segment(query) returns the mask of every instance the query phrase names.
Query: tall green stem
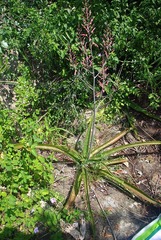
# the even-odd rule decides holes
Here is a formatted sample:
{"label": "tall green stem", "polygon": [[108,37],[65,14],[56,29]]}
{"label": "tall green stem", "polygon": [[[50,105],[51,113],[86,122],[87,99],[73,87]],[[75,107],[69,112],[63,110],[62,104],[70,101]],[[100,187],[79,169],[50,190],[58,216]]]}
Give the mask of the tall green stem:
{"label": "tall green stem", "polygon": [[90,50],[90,52],[92,60],[91,59],[92,63],[92,70],[93,84],[92,88],[93,94],[93,106],[94,104],[93,111],[93,118],[91,132],[92,130],[91,135],[89,150],[89,154],[88,158],[89,158],[91,150],[92,150],[93,141],[94,137],[95,119],[96,117],[96,90],[95,92],[96,84],[96,79],[94,67],[94,63],[93,48],[93,43],[91,34],[89,34]]}

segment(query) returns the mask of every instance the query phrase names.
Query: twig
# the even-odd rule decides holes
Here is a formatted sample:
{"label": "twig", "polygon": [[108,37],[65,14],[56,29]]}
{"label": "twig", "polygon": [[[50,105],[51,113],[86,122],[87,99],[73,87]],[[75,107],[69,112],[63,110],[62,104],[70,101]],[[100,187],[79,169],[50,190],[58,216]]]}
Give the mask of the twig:
{"label": "twig", "polygon": [[41,116],[37,121],[36,123],[38,123],[49,113],[47,112]]}
{"label": "twig", "polygon": [[8,84],[13,85],[17,84],[17,82],[13,81],[0,81],[0,83],[3,83],[5,85],[10,85]]}

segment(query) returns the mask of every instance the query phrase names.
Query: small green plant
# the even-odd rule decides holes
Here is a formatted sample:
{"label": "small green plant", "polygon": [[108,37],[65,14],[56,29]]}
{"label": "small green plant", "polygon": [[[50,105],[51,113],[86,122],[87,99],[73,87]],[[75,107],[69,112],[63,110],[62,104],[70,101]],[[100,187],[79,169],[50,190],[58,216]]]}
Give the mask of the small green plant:
{"label": "small green plant", "polygon": [[[85,193],[88,208],[91,218],[93,225],[94,223],[93,215],[90,204],[89,190],[91,183],[95,181],[99,178],[103,178],[107,180],[111,184],[126,193],[131,194],[131,196],[135,196],[140,199],[154,205],[161,205],[158,201],[152,198],[142,191],[128,182],[112,173],[110,167],[116,165],[121,164],[127,161],[125,158],[121,158],[116,156],[116,154],[126,149],[135,147],[153,145],[161,144],[161,141],[137,142],[129,144],[119,146],[115,147],[113,145],[129,132],[129,129],[123,131],[107,142],[100,146],[95,148],[91,148],[92,141],[93,135],[92,137],[93,117],[86,132],[83,146],[82,151],[78,151],[73,148],[63,145],[51,145],[43,144],[35,146],[36,149],[49,150],[62,153],[69,157],[73,162],[77,170],[76,172],[75,179],[73,185],[64,205],[64,209],[68,209],[72,207],[79,192],[82,182],[84,183]],[[24,144],[15,144],[15,149],[20,149],[24,148]],[[32,150],[28,148],[29,151]]]}

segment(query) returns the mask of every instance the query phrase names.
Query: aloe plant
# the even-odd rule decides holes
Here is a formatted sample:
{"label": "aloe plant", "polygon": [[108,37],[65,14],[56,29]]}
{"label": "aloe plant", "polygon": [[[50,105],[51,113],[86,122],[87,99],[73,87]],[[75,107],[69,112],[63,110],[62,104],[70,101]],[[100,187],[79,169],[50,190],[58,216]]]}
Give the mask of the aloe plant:
{"label": "aloe plant", "polygon": [[[64,209],[69,209],[73,206],[80,189],[82,183],[84,183],[84,187],[86,200],[92,228],[93,232],[94,240],[95,238],[95,227],[94,218],[91,207],[89,193],[90,184],[98,178],[103,178],[107,180],[111,184],[117,188],[125,193],[131,194],[132,197],[135,196],[140,199],[154,205],[161,205],[161,203],[151,197],[130,183],[112,173],[110,166],[127,162],[125,158],[116,157],[116,155],[112,155],[118,153],[123,150],[130,148],[142,146],[155,145],[161,144],[161,141],[157,141],[139,142],[118,146],[112,146],[130,131],[130,129],[127,129],[121,132],[111,139],[103,144],[95,148],[92,147],[94,128],[93,130],[94,122],[94,116],[90,122],[83,142],[83,146],[82,150],[78,151],[74,148],[64,145],[53,145],[43,144],[35,146],[36,149],[49,150],[57,152],[62,153],[69,157],[75,166],[76,170],[74,181],[68,196],[64,204]],[[15,144],[15,149],[19,149],[24,148],[24,144]]]}
{"label": "aloe plant", "polygon": [[[159,205],[160,203],[139,189],[128,182],[112,173],[110,166],[123,163],[127,161],[125,158],[117,158],[112,154],[118,153],[123,150],[130,148],[142,146],[155,145],[161,144],[161,141],[157,141],[137,142],[129,144],[121,145],[122,146],[113,147],[113,143],[114,144],[118,141],[130,131],[130,129],[126,129],[118,134],[110,140],[99,146],[95,148],[91,148],[93,122],[94,120],[92,119],[89,124],[88,128],[85,135],[83,147],[81,151],[78,151],[68,146],[60,145],[53,145],[43,144],[35,146],[35,148],[45,150],[50,150],[62,153],[69,157],[73,163],[76,167],[76,171],[75,178],[74,182],[68,197],[67,198],[65,203],[64,208],[68,209],[72,207],[79,192],[80,187],[82,182],[84,182],[86,196],[89,209],[90,211],[89,190],[90,183],[95,176],[102,177],[106,179],[109,183],[120,189],[124,192],[130,193],[133,196],[135,196],[140,199],[154,205]],[[15,147],[17,149],[25,147],[21,144],[16,144]]]}

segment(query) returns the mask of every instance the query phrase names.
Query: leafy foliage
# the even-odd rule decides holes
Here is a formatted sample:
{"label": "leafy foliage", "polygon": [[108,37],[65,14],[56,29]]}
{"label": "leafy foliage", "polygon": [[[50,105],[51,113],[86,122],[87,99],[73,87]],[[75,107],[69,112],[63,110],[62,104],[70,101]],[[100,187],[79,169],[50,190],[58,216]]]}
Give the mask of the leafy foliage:
{"label": "leafy foliage", "polygon": [[[5,110],[1,110],[0,147],[1,145],[0,158],[1,163],[0,168],[1,175],[0,176],[0,182],[1,194],[0,192],[1,205],[0,209],[1,215],[1,229],[3,230],[3,226],[10,228],[21,229],[22,232],[33,234],[33,229],[35,228],[35,224],[39,221],[42,216],[44,210],[41,206],[41,201],[49,202],[51,197],[54,197],[61,202],[61,197],[50,188],[54,180],[53,173],[53,166],[51,162],[50,157],[46,159],[42,156],[38,155],[36,151],[31,147],[31,153],[24,149],[22,151],[14,149],[12,142],[20,139],[26,146],[32,146],[32,140],[35,144],[42,141],[40,136],[36,135],[36,127],[41,127],[36,125],[34,120],[27,121],[23,122],[23,126],[20,133],[25,135],[18,137],[17,130],[15,127],[15,114]],[[6,237],[11,237],[13,233],[11,230],[11,234]],[[35,123],[31,128],[31,124]]]}
{"label": "leafy foliage", "polygon": [[[127,90],[126,92],[128,97],[134,96],[133,97],[135,100],[139,92],[139,99],[143,100],[144,98],[146,103],[147,101],[146,107],[149,107],[149,110],[153,108],[155,109],[160,106],[160,104],[157,99],[160,94],[159,90],[160,86],[160,81],[157,80],[157,72],[160,71],[159,57],[157,48],[161,49],[160,48],[160,44],[158,41],[158,36],[160,36],[160,31],[157,31],[159,22],[158,21],[159,12],[159,8],[156,8],[158,1],[143,1],[140,3],[129,3],[129,1],[125,1],[122,3],[118,1],[112,1],[113,7],[112,11],[111,11],[113,18],[110,24],[113,33],[115,38],[115,42],[114,46],[116,55],[117,53],[118,63],[116,69],[117,73],[121,77],[121,81],[126,82],[127,86],[131,85],[133,91],[128,94]],[[127,102],[123,100],[125,106]],[[156,99],[155,101],[153,97],[155,95]],[[157,87],[159,87],[157,91]]]}
{"label": "leafy foliage", "polygon": [[[1,21],[2,26],[1,35],[1,60],[2,64],[7,63],[7,67],[3,69],[4,80],[16,81],[18,75],[17,66],[20,61],[27,67],[32,79],[38,90],[39,98],[38,105],[42,110],[48,108],[52,114],[53,122],[62,125],[61,118],[64,124],[70,126],[71,121],[75,118],[82,107],[89,107],[91,99],[91,91],[83,84],[82,79],[73,77],[73,70],[69,63],[69,49],[76,53],[80,61],[80,55],[79,40],[77,37],[78,28],[82,23],[82,7],[78,1],[59,1],[52,3],[48,1],[37,1],[31,2],[15,0],[5,3],[1,3],[1,12],[2,16]],[[159,79],[160,73],[160,20],[160,8],[157,1],[152,1],[132,2],[126,1],[122,2],[115,0],[108,2],[103,0],[98,2],[94,0],[91,9],[94,19],[95,29],[94,42],[99,45],[99,49],[95,49],[94,55],[102,54],[101,43],[104,30],[108,25],[113,35],[114,51],[110,56],[108,62],[109,74],[106,78],[108,85],[106,90],[107,94],[108,112],[107,116],[112,119],[117,114],[122,112],[123,108],[129,108],[128,99],[144,99],[149,110],[156,109],[160,106],[160,83]],[[99,65],[96,60],[95,66],[98,70]],[[71,110],[69,115],[66,111],[67,108]],[[99,90],[98,81],[96,85]],[[127,85],[127,88],[121,89]]]}

